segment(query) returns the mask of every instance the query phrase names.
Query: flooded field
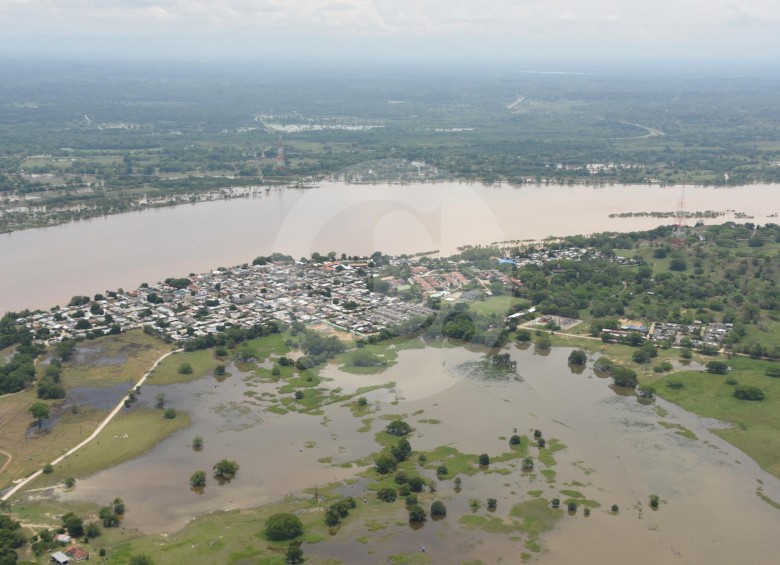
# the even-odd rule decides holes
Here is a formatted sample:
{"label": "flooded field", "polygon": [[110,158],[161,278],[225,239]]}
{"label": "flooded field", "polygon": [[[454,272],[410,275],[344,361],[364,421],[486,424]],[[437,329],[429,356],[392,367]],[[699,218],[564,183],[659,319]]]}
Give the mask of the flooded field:
{"label": "flooded field", "polygon": [[[195,516],[220,509],[253,507],[335,481],[355,477],[365,467],[348,464],[380,450],[374,435],[398,414],[415,428],[409,439],[414,450],[431,452],[442,445],[469,454],[489,453],[493,458],[509,451],[508,438],[514,433],[529,436],[538,428],[556,449],[547,459],[530,446],[535,465],[533,472],[521,472],[519,459],[507,459],[464,477],[460,490],[450,479],[438,480],[433,470],[417,466],[421,475],[437,483],[437,497],[448,505],[445,520],[427,520],[422,528],[410,529],[403,505],[365,508],[376,517],[347,522],[337,534],[319,543],[304,545],[307,557],[340,559],[348,563],[385,562],[394,554],[425,551],[429,563],[457,563],[477,558],[487,562],[517,562],[524,551],[542,563],[621,563],[774,563],[780,547],[775,531],[780,523],[780,512],[757,497],[757,490],[780,501],[780,481],[762,470],[752,460],[708,431],[723,424],[694,416],[669,403],[641,404],[635,396],[615,394],[608,380],[594,377],[590,368],[575,375],[565,362],[571,349],[555,348],[546,357],[511,346],[507,350],[517,363],[517,378],[486,379],[458,369],[483,357],[484,352],[458,347],[399,350],[397,364],[377,375],[354,375],[331,365],[322,370],[320,388],[353,392],[362,387],[394,382],[394,386],[367,392],[368,414],[356,416],[340,402],[331,403],[315,414],[270,412],[268,399],[279,395],[279,383],[258,380],[230,365],[231,376],[220,382],[211,377],[166,387],[144,386],[139,404],[153,404],[156,393],[164,392],[168,405],[192,414],[192,427],[171,437],[143,456],[82,480],[74,491],[61,495],[67,500],[86,500],[103,504],[119,495],[128,503],[125,526],[151,533],[174,532]],[[564,514],[535,547],[512,519],[512,508],[554,498],[573,498],[581,503],[575,515]],[[189,490],[188,478],[196,470],[208,471],[219,458],[235,459],[241,466],[237,477],[223,486],[210,479],[202,495]],[[367,478],[340,487],[340,493],[375,500]],[[193,451],[190,440],[197,435],[204,437],[203,451]],[[662,501],[658,510],[649,508],[649,495],[657,494]],[[491,512],[485,506],[486,498],[496,498],[498,507]],[[480,508],[472,508],[471,498],[482,501]],[[583,506],[591,506],[591,516],[584,517]],[[619,505],[619,513],[609,512],[613,504]]]}

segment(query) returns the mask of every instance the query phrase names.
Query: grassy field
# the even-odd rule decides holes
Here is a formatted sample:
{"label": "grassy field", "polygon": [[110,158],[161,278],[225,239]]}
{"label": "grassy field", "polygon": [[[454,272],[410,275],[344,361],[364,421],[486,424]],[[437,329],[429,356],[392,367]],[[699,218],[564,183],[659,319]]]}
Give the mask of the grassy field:
{"label": "grassy field", "polygon": [[178,411],[175,419],[164,419],[162,410],[148,409],[134,407],[119,413],[103,431],[89,444],[56,466],[53,473],[41,476],[32,486],[37,487],[59,483],[66,477],[83,478],[102,469],[109,468],[143,454],[173,433],[186,428],[190,425],[190,417],[186,412]]}
{"label": "grassy field", "polygon": [[34,421],[28,412],[29,406],[39,401],[34,390],[29,390],[18,394],[0,399],[0,449],[10,454],[13,460],[0,476],[0,488],[9,486],[12,481],[26,476],[39,469],[87,437],[106,415],[106,411],[82,408],[75,414],[70,410],[60,410],[56,408],[58,401],[48,401],[52,415],[58,418],[56,424],[49,430],[35,437],[28,439],[26,433]]}
{"label": "grassy field", "polygon": [[[214,367],[224,363],[214,356],[214,349],[208,349],[189,352],[180,352],[172,354],[161,362],[148,377],[147,383],[158,386],[193,381],[213,373]],[[193,370],[189,373],[182,373],[178,370],[184,363],[188,363]]]}
{"label": "grassy field", "polygon": [[[780,380],[765,376],[765,370],[772,363],[743,358],[733,358],[726,361],[732,368],[728,375],[717,375],[696,371],[681,372],[659,378],[654,384],[657,394],[696,414],[719,419],[734,424],[735,428],[715,431],[717,435],[736,446],[759,463],[761,467],[780,478]],[[763,401],[746,401],[733,397],[734,385],[726,384],[728,378],[735,379],[741,385],[757,386],[767,395]],[[683,389],[672,389],[665,385],[672,379],[683,381]]]}
{"label": "grassy field", "polygon": [[[97,409],[79,405],[76,410],[64,407],[62,400],[46,401],[55,422],[51,428],[28,439],[28,429],[33,422],[28,412],[29,406],[38,401],[35,390],[32,389],[0,399],[0,425],[2,429],[0,436],[0,449],[12,456],[11,462],[0,476],[0,486],[8,486],[11,481],[28,475],[62,454],[90,435],[108,413],[108,409]],[[153,362],[161,355],[170,350],[170,346],[141,332],[134,331],[114,336],[108,336],[81,344],[84,349],[80,357],[76,352],[64,365],[62,380],[67,390],[77,387],[98,387],[138,380]],[[111,364],[105,364],[106,359],[111,360]]]}
{"label": "grassy field", "polygon": [[521,304],[525,306],[529,301],[508,296],[492,296],[483,300],[469,304],[469,309],[474,312],[488,316],[493,315],[502,316],[506,316],[511,307],[517,304]]}
{"label": "grassy field", "polygon": [[137,381],[160,356],[170,351],[171,346],[138,330],[134,330],[114,336],[107,336],[94,340],[80,343],[78,347],[83,349],[83,353],[74,352],[72,356],[63,366],[63,382],[68,388],[87,386],[93,387],[108,386],[129,381]]}

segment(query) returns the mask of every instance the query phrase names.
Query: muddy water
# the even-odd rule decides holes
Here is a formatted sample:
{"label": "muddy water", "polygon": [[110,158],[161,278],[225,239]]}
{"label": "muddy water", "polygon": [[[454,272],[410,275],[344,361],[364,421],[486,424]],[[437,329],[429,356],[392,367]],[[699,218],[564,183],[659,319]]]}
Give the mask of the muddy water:
{"label": "muddy water", "polygon": [[[331,251],[363,255],[378,250],[395,254],[438,250],[449,255],[459,246],[602,231],[634,231],[671,223],[668,218],[609,218],[610,214],[628,212],[675,212],[683,190],[650,186],[492,186],[458,183],[391,185],[350,185],[324,182],[309,190],[273,189],[246,199],[223,200],[98,218],[55,227],[22,231],[0,236],[0,311],[50,307],[67,302],[74,294],[88,294],[160,280],[166,277],[242,263],[277,250],[297,257]],[[734,210],[753,216],[756,223],[767,223],[769,214],[780,212],[777,184],[729,188],[688,187],[685,194],[688,211]],[[735,218],[731,213],[710,222]]]}
{"label": "muddy water", "polygon": [[[507,439],[515,430],[524,435],[535,429],[566,444],[566,449],[555,454],[557,476],[553,484],[537,473],[520,473],[515,460],[506,466],[511,474],[478,474],[464,479],[462,492],[456,494],[451,481],[439,481],[437,497],[447,502],[448,518],[442,522],[429,521],[420,531],[391,524],[380,533],[387,543],[365,545],[354,540],[368,531],[358,522],[325,542],[306,547],[307,554],[358,562],[381,562],[394,553],[419,551],[424,545],[434,562],[458,562],[468,559],[515,562],[523,548],[522,541],[461,527],[456,519],[469,512],[468,499],[494,497],[500,501],[495,516],[507,519],[511,505],[529,499],[528,490],[541,489],[548,500],[569,487],[602,504],[590,517],[565,515],[555,529],[543,537],[547,551],[539,556],[539,563],[600,563],[774,563],[780,547],[780,513],[755,496],[760,480],[765,494],[780,501],[780,481],[764,472],[749,458],[706,430],[723,424],[692,415],[659,399],[668,414],[659,418],[653,405],[641,405],[635,397],[614,394],[607,380],[590,377],[590,369],[577,376],[567,368],[568,348],[555,348],[545,357],[511,347],[522,380],[490,381],[452,376],[452,369],[463,362],[479,358],[479,353],[457,347],[399,351],[398,363],[380,376],[355,377],[328,367],[326,387],[347,389],[384,380],[397,382],[398,404],[393,404],[396,392],[385,389],[372,393],[371,404],[383,414],[403,413],[417,430],[411,440],[415,450],[451,445],[464,452],[497,454],[507,450]],[[231,366],[232,376],[220,383],[209,377],[193,383],[164,387],[144,386],[140,401],[149,403],[162,390],[172,406],[190,411],[194,426],[164,442],[144,456],[84,480],[67,498],[102,502],[121,495],[130,507],[126,524],[150,532],[173,531],[195,515],[222,508],[247,507],[278,499],[285,494],[352,475],[356,470],[327,465],[316,460],[331,456],[335,465],[376,451],[373,434],[383,423],[376,419],[369,434],[356,431],[363,423],[338,404],[325,407],[325,417],[294,414],[279,415],[263,411],[244,391],[273,392],[274,384],[250,387]],[[211,480],[202,496],[189,491],[188,476],[197,469],[207,470],[221,457],[235,458],[241,466],[237,479],[221,487]],[[681,425],[697,434],[698,440],[686,439],[659,425],[659,420]],[[188,445],[194,435],[204,436],[205,450],[196,454]],[[664,501],[658,511],[650,510],[647,497],[654,492]],[[612,503],[621,506],[619,515],[608,514]],[[362,483],[347,488],[359,498]],[[395,519],[404,521],[405,512],[400,509]]]}

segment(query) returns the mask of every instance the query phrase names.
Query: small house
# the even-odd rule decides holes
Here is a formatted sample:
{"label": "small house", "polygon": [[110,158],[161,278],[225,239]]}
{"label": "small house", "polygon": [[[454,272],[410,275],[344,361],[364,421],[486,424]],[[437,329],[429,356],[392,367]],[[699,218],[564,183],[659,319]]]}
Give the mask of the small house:
{"label": "small house", "polygon": [[62,552],[58,551],[51,554],[51,561],[58,565],[68,565],[70,561],[68,556]]}

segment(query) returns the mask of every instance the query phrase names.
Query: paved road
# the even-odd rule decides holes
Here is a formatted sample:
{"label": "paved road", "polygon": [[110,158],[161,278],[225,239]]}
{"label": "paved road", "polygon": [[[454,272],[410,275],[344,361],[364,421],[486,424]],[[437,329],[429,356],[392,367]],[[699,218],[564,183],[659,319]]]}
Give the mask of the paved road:
{"label": "paved road", "polygon": [[[124,407],[126,396],[117,405],[112,411],[100,424],[90,436],[58,458],[51,462],[52,465],[56,465],[95,439],[99,434]],[[42,469],[39,470],[22,480],[0,498],[0,502],[8,499],[28,483],[36,478],[42,473]],[[183,349],[178,349],[167,353],[158,358],[155,362],[136,384],[135,387],[143,385],[145,381],[150,374],[159,364],[163,360],[170,355],[183,351]]]}

